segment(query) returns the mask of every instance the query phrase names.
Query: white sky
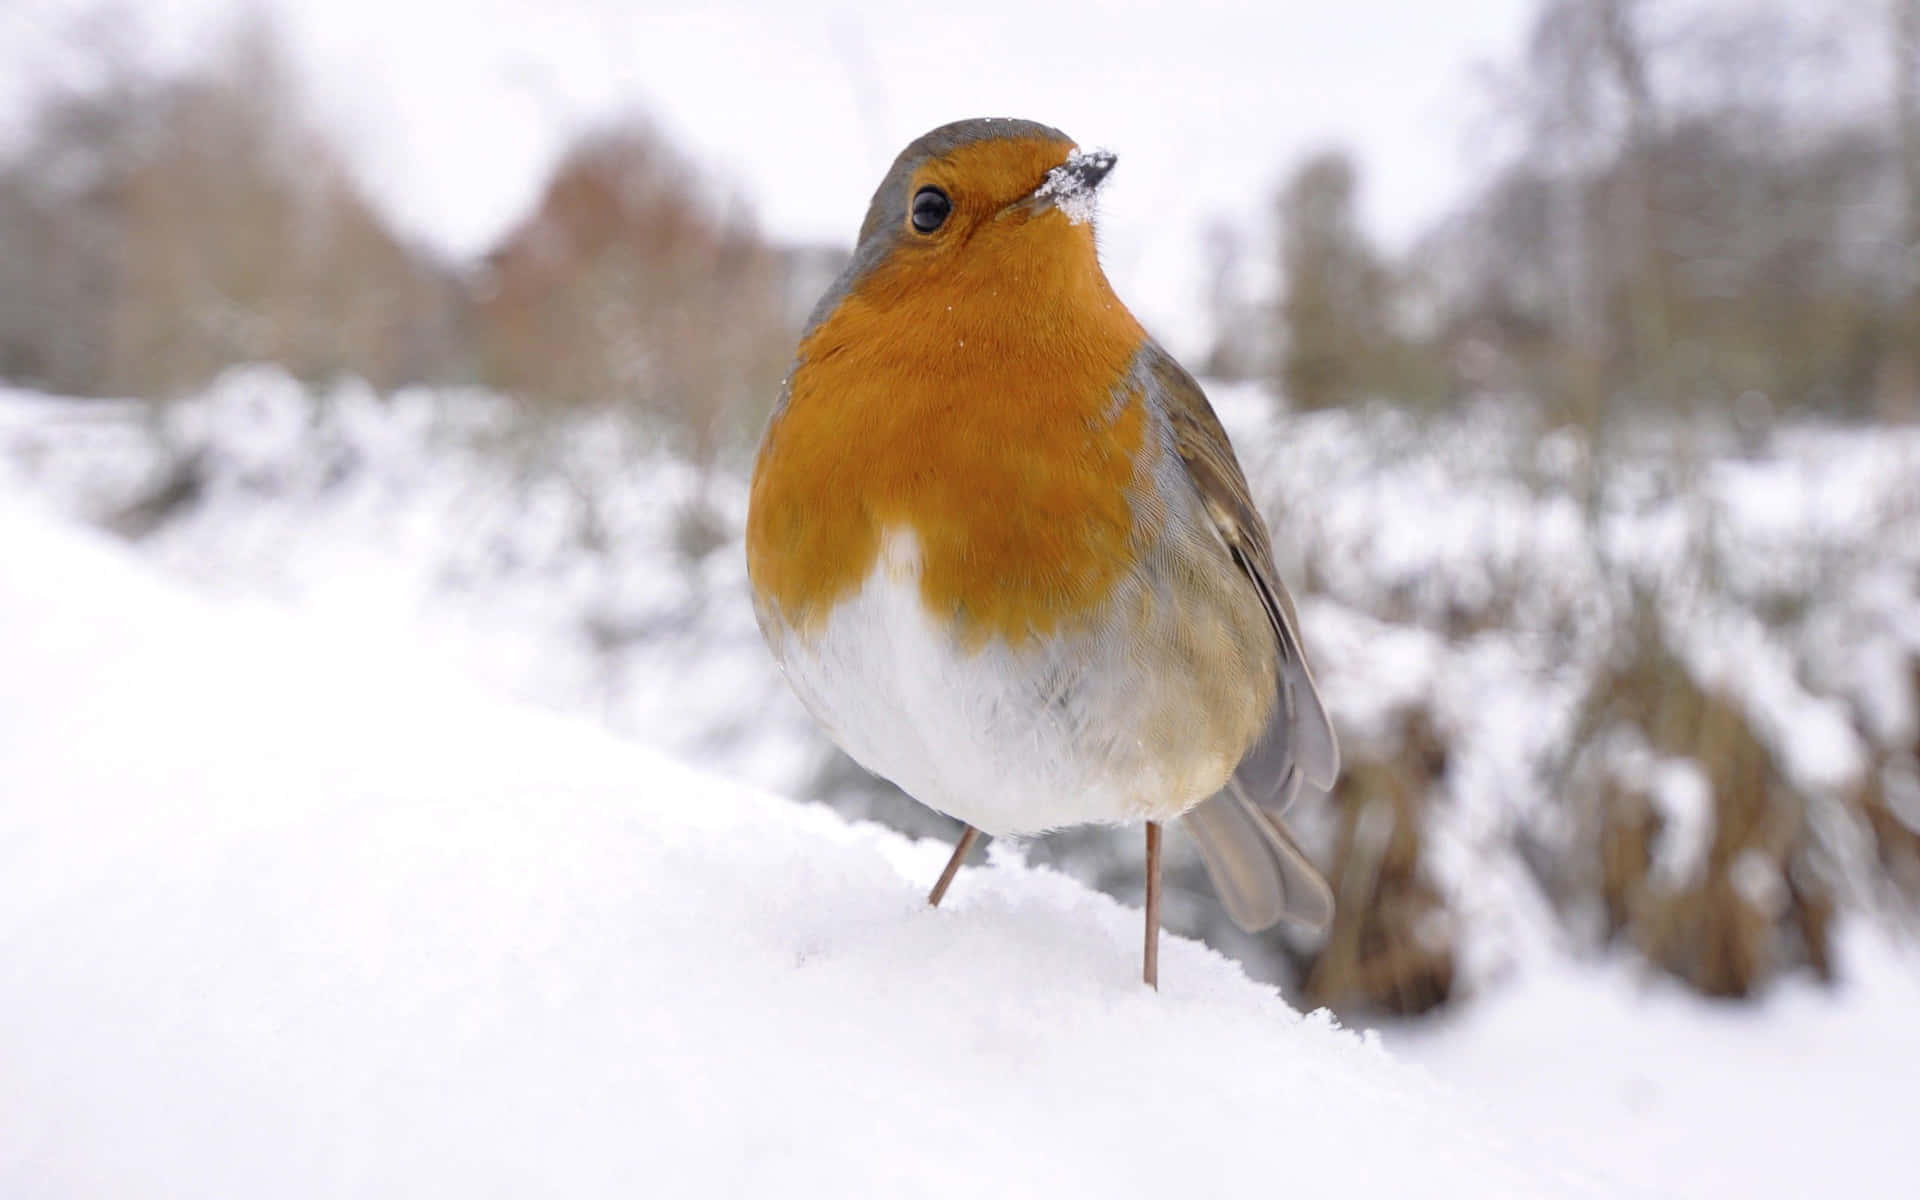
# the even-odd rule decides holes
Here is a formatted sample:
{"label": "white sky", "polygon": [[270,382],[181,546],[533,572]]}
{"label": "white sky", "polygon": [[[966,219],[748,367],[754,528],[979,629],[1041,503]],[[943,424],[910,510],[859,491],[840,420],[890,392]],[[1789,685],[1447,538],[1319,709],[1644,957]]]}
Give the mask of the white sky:
{"label": "white sky", "polygon": [[[1368,223],[1391,242],[1402,242],[1455,199],[1484,157],[1475,64],[1512,57],[1530,0],[1270,0],[1266,3],[1191,0],[1170,4],[974,0],[970,5],[849,0],[822,6],[743,0],[260,0],[279,19],[324,123],[340,135],[366,185],[405,229],[459,256],[481,251],[527,208],[566,139],[585,123],[628,109],[645,113],[747,205],[774,238],[848,244],[884,167],[904,143],[942,121],[977,115],[1027,116],[1119,153],[1120,165],[1103,194],[1102,242],[1109,270],[1130,305],[1178,349],[1197,350],[1202,226],[1223,219],[1263,232],[1275,186],[1302,153],[1339,141],[1362,155]],[[0,103],[59,64],[46,53],[69,36],[64,18],[101,0],[0,0]],[[245,0],[124,0],[144,47],[175,54]]]}

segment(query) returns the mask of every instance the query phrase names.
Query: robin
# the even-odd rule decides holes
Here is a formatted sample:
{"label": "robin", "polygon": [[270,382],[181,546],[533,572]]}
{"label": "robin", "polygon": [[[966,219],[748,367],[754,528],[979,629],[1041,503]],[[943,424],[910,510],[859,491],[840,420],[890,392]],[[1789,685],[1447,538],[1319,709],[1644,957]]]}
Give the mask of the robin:
{"label": "robin", "polygon": [[1332,894],[1280,818],[1305,783],[1325,790],[1337,775],[1337,745],[1304,655],[1292,601],[1276,573],[1268,535],[1224,430],[1194,378],[1154,341],[1116,296],[1099,265],[1091,216],[1095,191],[1116,162],[1112,153],[1082,151],[1058,129],[1020,120],[976,119],[941,126],[906,146],[875,191],[852,260],[812,312],[756,459],[745,544],[757,620],[790,685],[830,736],[860,764],[967,827],[928,901],[937,906],[978,835],[1030,835],[1071,825],[1146,823],[1147,884],[1143,979],[1156,988],[1161,823],[1182,818],[1232,919],[1251,932],[1286,918],[1321,927],[1332,917]]}

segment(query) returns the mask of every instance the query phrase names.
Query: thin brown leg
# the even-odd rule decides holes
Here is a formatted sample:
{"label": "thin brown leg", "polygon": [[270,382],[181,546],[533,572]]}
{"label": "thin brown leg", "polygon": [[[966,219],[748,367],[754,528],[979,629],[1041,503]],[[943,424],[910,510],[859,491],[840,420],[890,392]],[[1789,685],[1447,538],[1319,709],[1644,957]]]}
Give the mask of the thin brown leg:
{"label": "thin brown leg", "polygon": [[937,907],[941,902],[963,861],[975,842],[980,836],[980,831],[976,828],[968,825],[955,848],[950,859],[928,897],[928,905]]}
{"label": "thin brown leg", "polygon": [[1161,862],[1161,825],[1157,822],[1146,822],[1146,881],[1145,928],[1143,978],[1147,985],[1157,990],[1157,973]]}

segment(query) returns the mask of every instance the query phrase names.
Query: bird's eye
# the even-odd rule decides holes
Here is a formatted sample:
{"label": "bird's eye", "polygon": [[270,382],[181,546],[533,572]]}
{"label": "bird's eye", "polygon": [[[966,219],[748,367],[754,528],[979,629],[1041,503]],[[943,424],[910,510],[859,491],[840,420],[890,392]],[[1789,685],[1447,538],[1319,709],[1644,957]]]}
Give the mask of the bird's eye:
{"label": "bird's eye", "polygon": [[951,210],[951,203],[948,196],[940,188],[929,186],[920,189],[914,194],[911,210],[911,222],[915,230],[923,234],[931,234],[943,224]]}

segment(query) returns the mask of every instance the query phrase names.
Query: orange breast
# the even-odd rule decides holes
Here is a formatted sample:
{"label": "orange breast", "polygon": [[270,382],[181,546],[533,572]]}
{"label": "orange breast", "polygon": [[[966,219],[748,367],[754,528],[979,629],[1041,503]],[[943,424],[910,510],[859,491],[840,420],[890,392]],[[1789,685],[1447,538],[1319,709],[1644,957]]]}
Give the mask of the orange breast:
{"label": "orange breast", "polygon": [[884,537],[896,529],[913,533],[921,555],[920,592],[927,609],[975,646],[993,637],[1014,643],[1083,626],[1095,619],[1116,581],[1137,564],[1142,544],[1129,494],[1146,454],[1156,454],[1142,394],[1120,385],[1145,335],[1100,274],[1088,229],[1049,211],[1030,222],[1048,227],[977,238],[966,255],[930,276],[924,263],[891,260],[877,268],[802,342],[786,408],[769,429],[753,481],[747,536],[749,570],[759,595],[799,632],[815,632],[872,571]]}

